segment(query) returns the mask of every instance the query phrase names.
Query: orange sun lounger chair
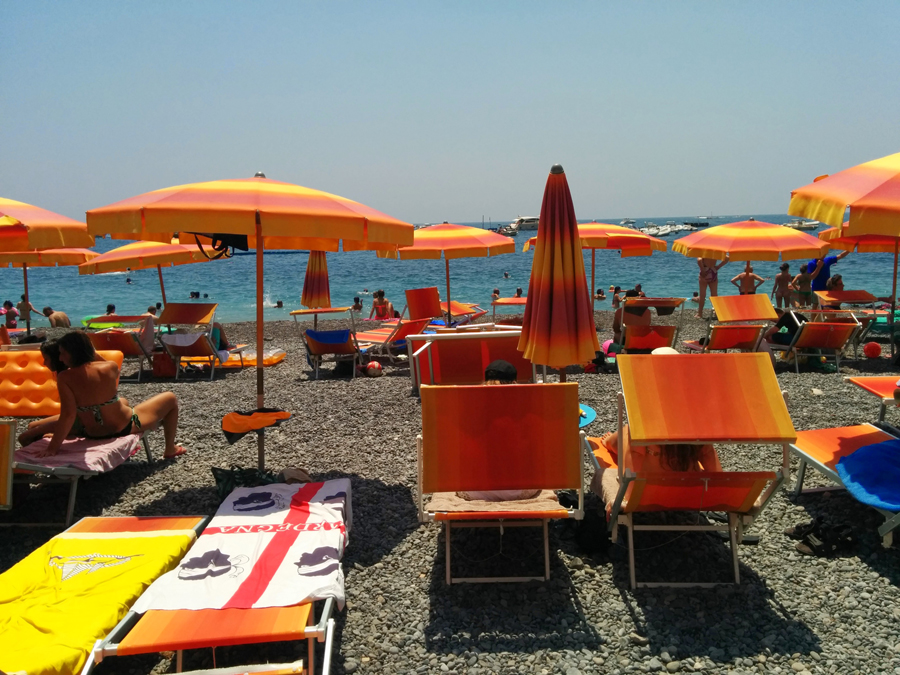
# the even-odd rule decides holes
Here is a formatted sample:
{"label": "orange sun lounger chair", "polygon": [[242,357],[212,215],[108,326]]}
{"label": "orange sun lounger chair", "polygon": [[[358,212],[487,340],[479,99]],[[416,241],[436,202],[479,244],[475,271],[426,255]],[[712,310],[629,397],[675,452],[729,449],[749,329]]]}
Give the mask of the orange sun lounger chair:
{"label": "orange sun lounger chair", "polygon": [[774,322],[778,320],[778,316],[769,296],[762,294],[752,294],[750,295],[720,296],[711,296],[710,300],[719,323],[747,323]]}
{"label": "orange sun lounger chair", "polygon": [[765,329],[765,325],[711,325],[708,330],[706,340],[702,343],[698,341],[683,341],[684,346],[692,352],[705,353],[716,351],[736,350],[752,352],[757,350],[762,339]]}
{"label": "orange sun lounger chair", "polygon": [[[863,447],[893,440],[897,440],[898,436],[870,424],[802,431],[798,432],[796,441],[790,446],[791,451],[800,461],[797,479],[794,490],[794,496],[809,492],[824,491],[817,489],[802,490],[807,467],[812,467],[831,480],[840,488],[844,488],[844,483],[837,471],[837,465],[841,458],[851,455]],[[893,532],[900,524],[900,513],[876,507],[870,506],[883,515],[886,521],[877,529],[884,547],[891,547],[893,540]]]}
{"label": "orange sun lounger chair", "polygon": [[771,349],[785,352],[794,356],[795,371],[799,374],[799,361],[797,357],[805,355],[825,358],[832,357],[835,361],[837,372],[840,373],[840,361],[843,350],[860,328],[859,322],[854,319],[850,321],[806,321],[801,323],[793,312],[789,312],[798,327],[791,343],[786,345],[774,343],[768,344]]}
{"label": "orange sun lounger chair", "polygon": [[89,655],[96,641],[112,630],[152,581],[172,568],[181,560],[205,522],[203,517],[124,517],[120,518],[84,518],[40,547],[0,576],[0,671],[37,674],[76,673],[89,666]]}
{"label": "orange sun lounger chair", "polygon": [[[683,317],[685,300],[681,298],[628,297],[623,300],[621,311],[622,351],[625,353],[648,352],[661,347],[674,347]],[[655,309],[658,316],[672,315],[678,307],[681,307],[678,325],[652,325],[651,309]]]}
{"label": "orange sun lounger chair", "polygon": [[396,361],[396,350],[399,346],[408,336],[422,333],[430,322],[429,318],[413,320],[400,320],[395,326],[376,329],[369,331],[356,331],[355,339],[361,353],[368,355],[381,355],[388,356],[392,361]]}
{"label": "orange sun lounger chair", "polygon": [[160,342],[176,364],[176,380],[182,370],[182,361],[188,359],[192,361],[206,361],[210,368],[210,382],[214,377],[216,363],[223,365],[233,353],[241,356],[241,367],[243,367],[243,352],[248,345],[239,345],[223,350],[218,350],[212,339],[212,333],[217,303],[168,303],[157,320],[158,325],[172,326],[201,327],[201,332],[160,334]]}
{"label": "orange sun lounger chair", "polygon": [[[577,383],[491,386],[425,386],[421,388],[422,434],[417,437],[418,482],[416,499],[420,522],[443,522],[445,526],[445,576],[447,584],[468,582],[548,580],[550,574],[548,528],[549,519],[583,518],[583,463],[580,457],[578,390]],[[451,534],[454,529],[472,527],[510,527],[538,526],[543,528],[544,575],[529,577],[453,577],[451,561]],[[466,502],[455,495],[459,491],[483,491],[541,489],[540,497],[532,500],[493,502]],[[578,493],[578,506],[574,509],[562,507],[552,490],[573,489]]]}
{"label": "orange sun lounger chair", "polygon": [[[688,355],[670,355],[663,358],[650,355],[620,355],[618,366],[623,390],[619,395],[619,438],[625,439],[623,420],[627,408],[629,422],[627,443],[632,447],[681,443],[742,443],[781,444],[783,464],[788,465],[789,445],[797,437],[768,355],[761,353],[710,354],[701,359]],[[585,439],[584,446],[596,469],[613,469],[618,472],[619,489],[611,508],[609,527],[614,539],[620,524],[628,530],[630,586],[710,586],[716,584],[637,582],[635,568],[634,532],[644,530],[727,531],[730,536],[735,585],[740,583],[737,546],[745,530],[766,505],[783,480],[783,471],[635,473],[611,456],[597,439]],[[728,524],[672,525],[635,524],[634,513],[654,511],[720,511],[728,514]],[[696,382],[704,382],[704,402],[702,410],[695,409]]]}
{"label": "orange sun lounger chair", "polygon": [[487,310],[482,309],[477,303],[461,303],[451,299],[449,306],[447,302],[440,302],[441,311],[446,315],[449,311],[454,319],[463,324],[472,322],[487,314]]}
{"label": "orange sun lounger chair", "polygon": [[887,376],[871,376],[849,377],[845,378],[846,381],[857,386],[880,399],[880,410],[877,418],[879,422],[883,422],[885,417],[887,405],[893,405],[900,406],[900,402],[895,397],[894,393],[898,388],[898,376],[894,375]]}
{"label": "orange sun lounger chair", "polygon": [[[355,378],[357,363],[362,361],[362,355],[351,330],[323,331],[306,330],[301,334],[307,353],[308,358],[314,369],[315,376],[318,380],[319,368],[325,356],[331,356],[334,361],[352,361],[353,370],[351,378]],[[335,341],[335,338],[342,339],[346,333],[346,338],[341,341]]]}
{"label": "orange sun lounger chair", "polygon": [[492,302],[492,321],[496,321],[496,309],[499,305],[500,307],[509,306],[523,306],[527,304],[527,297],[509,297],[507,298],[499,298],[493,301]]}
{"label": "orange sun lounger chair", "polygon": [[[152,368],[153,322],[153,317],[139,317],[141,323],[150,322],[143,330],[106,329],[96,332],[87,333],[95,350],[120,351],[125,359],[138,359],[138,369],[135,381],[140,383],[145,360]],[[148,331],[142,342],[143,331]]]}

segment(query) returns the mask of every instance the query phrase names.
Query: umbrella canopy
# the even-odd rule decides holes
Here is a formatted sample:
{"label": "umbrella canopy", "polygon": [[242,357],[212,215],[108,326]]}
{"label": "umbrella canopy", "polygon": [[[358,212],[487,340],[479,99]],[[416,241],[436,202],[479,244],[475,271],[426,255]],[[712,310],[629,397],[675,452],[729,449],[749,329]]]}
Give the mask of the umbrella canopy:
{"label": "umbrella canopy", "polygon": [[311,251],[308,260],[300,304],[310,309],[331,308],[330,291],[326,253],[322,251]]}
{"label": "umbrella canopy", "polygon": [[0,267],[21,267],[23,271],[23,279],[25,310],[26,332],[30,335],[30,320],[31,314],[28,284],[28,267],[47,267],[79,265],[100,255],[94,251],[82,248],[64,248],[34,251],[4,252],[0,253]]}
{"label": "umbrella canopy", "polygon": [[772,261],[816,258],[828,250],[828,244],[809,234],[781,225],[757,221],[751,220],[725,224],[694,232],[673,242],[672,249],[689,257],[702,258],[723,259],[728,255],[732,261]]}
{"label": "umbrella canopy", "polygon": [[88,232],[86,225],[72,219],[26,203],[0,197],[0,250],[7,252],[21,252],[53,248],[76,247],[89,247],[94,245],[94,239]]}
{"label": "umbrella canopy", "polygon": [[[327,193],[300,186],[269,180],[260,172],[253,178],[197,183],[158,190],[87,212],[88,230],[93,233],[107,233],[116,238],[136,238],[166,241],[177,232],[215,235],[223,245],[230,242],[221,236],[237,236],[230,243],[256,248],[257,314],[257,408],[264,407],[263,349],[264,345],[263,279],[265,247],[336,251],[342,242],[344,249],[388,248],[413,244],[413,226],[393,218],[360,203]],[[264,431],[258,434],[258,467],[264,468]]]}
{"label": "umbrella canopy", "polygon": [[98,274],[156,268],[158,272],[163,302],[167,302],[162,273],[162,267],[210,261],[208,256],[195,244],[181,244],[174,240],[172,244],[150,241],[137,241],[108,251],[79,266],[79,274]]}
{"label": "umbrella canopy", "polygon": [[844,222],[846,208],[850,206],[848,233],[853,235],[866,234],[900,235],[900,152],[864,163],[829,176],[821,176],[812,183],[793,191],[787,214],[816,219],[834,227],[841,227]]}
{"label": "umbrella canopy", "polygon": [[419,259],[445,259],[448,317],[452,319],[450,312],[450,275],[449,260],[470,257],[484,257],[515,252],[515,242],[510,238],[491,231],[475,227],[446,223],[415,229],[413,245],[392,250],[378,251],[377,255],[382,258]]}
{"label": "umbrella canopy", "polygon": [[842,227],[832,227],[818,233],[818,238],[829,243],[830,248],[867,253],[879,252],[894,253],[900,240],[900,233],[896,236],[880,235],[848,235],[848,223],[845,222]]}
{"label": "umbrella canopy", "polygon": [[[533,261],[521,336],[518,347],[532,363],[559,368],[592,360],[599,349],[599,345],[587,286],[583,259],[573,203],[563,168],[554,164],[547,181],[541,209],[536,249]],[[561,379],[565,380],[565,372],[561,370]]]}

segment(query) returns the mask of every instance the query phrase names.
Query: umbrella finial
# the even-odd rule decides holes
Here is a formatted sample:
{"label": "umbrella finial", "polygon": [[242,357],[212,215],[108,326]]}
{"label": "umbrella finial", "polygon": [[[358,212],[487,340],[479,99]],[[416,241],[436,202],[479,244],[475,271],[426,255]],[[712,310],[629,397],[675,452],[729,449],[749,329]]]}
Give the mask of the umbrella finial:
{"label": "umbrella finial", "polygon": [[562,165],[557,163],[552,166],[550,172],[552,174],[564,174],[564,170],[562,166]]}
{"label": "umbrella finial", "polygon": [[750,217],[749,216],[748,221],[755,221],[755,217]]}
{"label": "umbrella finial", "polygon": [[259,178],[266,178],[265,172],[259,171],[255,173],[254,177]]}

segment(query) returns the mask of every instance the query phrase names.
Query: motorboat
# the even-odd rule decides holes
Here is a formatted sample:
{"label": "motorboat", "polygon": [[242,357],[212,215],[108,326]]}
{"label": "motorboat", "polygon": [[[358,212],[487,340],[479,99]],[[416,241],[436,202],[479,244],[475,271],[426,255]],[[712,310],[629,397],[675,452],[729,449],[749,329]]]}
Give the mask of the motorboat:
{"label": "motorboat", "polygon": [[640,230],[641,233],[650,236],[658,236],[659,231],[659,227],[653,226],[655,227],[648,227]]}
{"label": "motorboat", "polygon": [[818,228],[821,222],[814,220],[810,220],[794,219],[785,224],[786,227],[799,230],[814,230]]}
{"label": "motorboat", "polygon": [[622,226],[628,227],[633,225],[637,222],[634,219],[626,218],[622,220],[618,223]]}
{"label": "motorboat", "polygon": [[515,227],[516,232],[521,231],[534,231],[538,230],[539,221],[539,217],[527,217],[517,216],[515,220],[507,227]]}
{"label": "motorboat", "polygon": [[513,223],[508,226],[498,228],[497,231],[500,234],[506,236],[513,237],[517,236],[519,230],[519,226],[515,223]]}
{"label": "motorboat", "polygon": [[671,226],[662,226],[658,231],[655,236],[660,237],[664,237],[672,234],[673,230]]}

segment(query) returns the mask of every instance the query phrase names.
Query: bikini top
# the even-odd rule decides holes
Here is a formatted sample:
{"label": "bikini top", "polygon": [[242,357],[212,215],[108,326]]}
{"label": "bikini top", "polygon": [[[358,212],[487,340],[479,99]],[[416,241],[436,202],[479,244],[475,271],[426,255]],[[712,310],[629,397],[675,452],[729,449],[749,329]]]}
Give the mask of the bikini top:
{"label": "bikini top", "polygon": [[95,420],[99,425],[104,423],[101,412],[101,408],[119,401],[120,400],[117,394],[112,397],[112,398],[105,402],[98,404],[82,406],[76,406],[76,410],[79,412],[91,412]]}

